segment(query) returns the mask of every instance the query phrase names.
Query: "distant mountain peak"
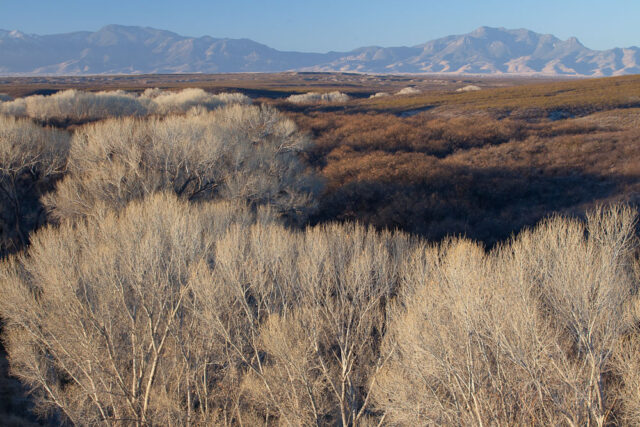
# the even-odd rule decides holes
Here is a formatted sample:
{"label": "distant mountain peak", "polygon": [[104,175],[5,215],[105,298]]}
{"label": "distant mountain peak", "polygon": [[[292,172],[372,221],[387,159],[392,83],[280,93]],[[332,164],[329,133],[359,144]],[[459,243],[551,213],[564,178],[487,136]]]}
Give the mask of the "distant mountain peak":
{"label": "distant mountain peak", "polygon": [[571,37],[567,39],[567,43],[578,46],[584,48],[585,46],[575,37]]}
{"label": "distant mountain peak", "polygon": [[18,30],[11,30],[8,35],[13,38],[24,39],[26,35]]}
{"label": "distant mountain peak", "polygon": [[575,36],[563,41],[550,34],[540,34],[527,29],[509,29],[502,27],[481,26],[466,34],[445,37],[411,47],[364,47],[348,52],[331,52],[324,54],[280,51],[248,39],[215,38],[210,36],[186,37],[173,32],[154,28],[111,24],[103,27],[97,31],[38,36],[25,34],[17,30],[10,31],[0,30],[0,74],[86,74],[261,72],[294,71],[336,71],[378,73],[522,74],[537,75],[600,76],[640,73],[640,49],[636,47],[600,51],[588,49]]}
{"label": "distant mountain peak", "polygon": [[502,27],[497,27],[481,26],[476,29],[470,33],[469,34],[470,36],[479,37],[485,37],[490,35],[508,31],[506,28]]}

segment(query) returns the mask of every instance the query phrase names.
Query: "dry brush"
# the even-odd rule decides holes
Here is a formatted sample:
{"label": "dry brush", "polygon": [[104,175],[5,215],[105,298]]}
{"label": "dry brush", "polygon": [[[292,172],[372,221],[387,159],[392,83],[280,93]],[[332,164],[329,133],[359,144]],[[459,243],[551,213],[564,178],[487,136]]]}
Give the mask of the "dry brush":
{"label": "dry brush", "polygon": [[[284,223],[303,222],[313,208],[320,181],[306,169],[304,155],[311,142],[287,119],[269,107],[231,105],[209,112],[201,107],[179,116],[115,118],[77,128],[72,136],[20,119],[0,117],[0,186],[8,213],[2,212],[3,252],[12,252],[30,241],[28,250],[6,257],[0,265],[0,315],[12,372],[32,389],[41,413],[53,413],[76,425],[494,425],[636,425],[640,421],[638,397],[640,357],[637,212],[621,205],[592,210],[584,220],[553,217],[488,251],[470,240],[449,238],[436,244],[399,232],[381,231],[350,223],[291,229]],[[21,221],[39,195],[57,222],[28,236],[32,226]],[[167,94],[148,92],[144,96],[166,105],[187,105],[189,100],[162,100]],[[65,170],[53,193],[45,194]]]}
{"label": "dry brush", "polygon": [[63,91],[50,95],[34,95],[23,98],[11,99],[0,94],[0,114],[24,117],[28,117],[47,122],[82,122],[100,120],[112,117],[159,115],[174,113],[185,113],[191,109],[197,107],[212,110],[219,107],[232,104],[251,104],[250,98],[238,93],[210,94],[201,89],[195,88],[189,88],[176,92],[172,92],[155,89],[147,89],[140,95],[119,90],[117,91],[85,92],[72,89]]}
{"label": "dry brush", "polygon": [[601,425],[636,421],[637,311],[636,213],[623,206],[593,212],[585,222],[554,217],[489,253],[471,241],[454,239],[432,246],[401,233],[379,232],[356,225],[327,225],[296,232],[282,227],[269,207],[253,212],[244,205],[226,202],[189,203],[162,192],[128,204],[125,208],[37,232],[28,253],[9,258],[1,268],[3,298],[0,307],[13,372],[33,388],[43,409],[57,408],[76,424],[181,424],[188,425],[278,423],[289,425],[443,424],[447,425],[528,424]]}
{"label": "dry brush", "polygon": [[170,191],[190,201],[214,199],[238,200],[246,202],[253,206],[269,204],[292,221],[301,221],[314,207],[314,196],[321,184],[307,169],[301,155],[310,142],[304,135],[297,131],[295,124],[273,109],[266,107],[231,105],[212,112],[196,111],[184,116],[153,117],[144,119],[128,118],[112,119],[84,126],[74,132],[69,159],[69,172],[54,192],[44,199],[45,205],[52,211],[53,217],[59,219],[83,217],[95,213],[97,205],[110,209],[120,209],[131,201],[159,191]]}

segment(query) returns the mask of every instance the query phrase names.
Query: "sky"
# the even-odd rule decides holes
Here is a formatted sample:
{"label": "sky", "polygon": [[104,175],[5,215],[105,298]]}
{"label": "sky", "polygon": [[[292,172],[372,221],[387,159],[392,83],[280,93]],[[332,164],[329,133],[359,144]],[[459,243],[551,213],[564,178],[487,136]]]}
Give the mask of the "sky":
{"label": "sky", "polygon": [[22,31],[28,33],[49,34],[85,30],[94,31],[108,24],[137,25],[169,30],[187,36],[209,35],[214,37],[249,38],[277,49],[312,52],[345,51],[364,46],[410,46],[448,35],[467,33],[481,26],[525,28],[541,33],[550,33],[564,40],[574,35],[586,46],[593,49],[640,46],[640,0],[385,0],[180,0],[0,0],[0,29]]}

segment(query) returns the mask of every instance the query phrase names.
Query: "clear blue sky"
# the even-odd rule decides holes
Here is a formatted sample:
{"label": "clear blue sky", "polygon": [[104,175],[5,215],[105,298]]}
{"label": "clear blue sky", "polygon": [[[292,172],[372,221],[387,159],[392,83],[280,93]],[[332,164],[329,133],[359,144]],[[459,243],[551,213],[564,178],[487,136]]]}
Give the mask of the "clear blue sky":
{"label": "clear blue sky", "polygon": [[47,34],[80,30],[96,30],[107,24],[139,25],[160,28],[191,36],[210,35],[216,37],[249,38],[278,49],[323,52],[331,50],[345,50],[368,45],[394,46],[419,44],[446,35],[466,33],[482,25],[511,28],[526,28],[543,33],[551,33],[563,39],[575,36],[588,47],[595,49],[640,45],[640,0],[380,0],[191,0],[100,0],[0,0],[0,28],[10,30],[17,29],[29,33]]}

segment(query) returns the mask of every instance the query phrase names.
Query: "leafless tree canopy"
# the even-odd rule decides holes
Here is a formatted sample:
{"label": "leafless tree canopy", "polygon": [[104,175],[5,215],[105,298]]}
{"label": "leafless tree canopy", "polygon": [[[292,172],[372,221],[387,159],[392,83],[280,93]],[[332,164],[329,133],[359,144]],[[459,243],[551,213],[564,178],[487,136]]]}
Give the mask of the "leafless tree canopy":
{"label": "leafless tree canopy", "polygon": [[5,95],[0,94],[0,114],[28,117],[42,121],[63,121],[68,120],[74,122],[93,121],[113,117],[159,115],[174,113],[185,113],[192,108],[197,107],[211,110],[228,104],[251,104],[250,98],[238,93],[210,94],[201,89],[195,88],[190,88],[177,92],[170,92],[157,89],[149,89],[140,95],[121,91],[85,92],[72,89],[46,96],[40,95],[34,95],[13,100]]}
{"label": "leafless tree canopy", "polygon": [[42,409],[57,409],[76,424],[180,424],[189,425],[277,423],[299,425],[362,425],[382,421],[396,425],[431,424],[535,424],[602,425],[615,421],[637,421],[637,385],[635,212],[622,206],[592,212],[585,223],[556,217],[489,253],[468,240],[450,240],[434,247],[400,233],[378,232],[355,225],[328,225],[295,232],[282,227],[269,207],[254,213],[229,201],[192,205],[167,192],[133,202],[120,210],[36,232],[28,253],[7,260],[2,269],[2,316],[6,321],[5,337],[14,373],[36,390]]}
{"label": "leafless tree canopy", "polygon": [[384,346],[396,349],[379,380],[375,396],[391,422],[401,424],[490,425],[496,420],[509,425],[603,425],[621,420],[623,413],[637,418],[635,401],[629,397],[621,398],[619,387],[632,394],[638,392],[627,381],[628,372],[617,378],[620,368],[629,370],[638,356],[622,345],[632,336],[637,340],[635,309],[637,302],[636,252],[638,243],[635,233],[636,213],[624,206],[592,212],[585,223],[554,217],[487,255],[478,245],[462,240],[452,240],[436,247],[421,247],[409,256],[402,273],[403,295],[394,311]]}
{"label": "leafless tree canopy", "polygon": [[396,286],[399,257],[409,243],[405,236],[374,232],[359,226],[328,226],[301,232],[289,231],[275,222],[273,214],[263,209],[254,214],[226,202],[191,205],[169,194],[158,194],[100,218],[43,230],[35,235],[28,253],[8,260],[2,270],[3,296],[0,314],[7,319],[5,337],[14,373],[36,390],[43,408],[59,408],[74,424],[246,424],[270,418],[290,424],[358,423],[369,415],[371,379],[388,358],[375,338],[382,334],[386,301]]}
{"label": "leafless tree canopy", "polygon": [[73,138],[69,162],[69,174],[58,186],[56,192],[43,201],[57,219],[88,216],[98,205],[119,209],[130,201],[161,190],[173,191],[179,196],[188,200],[199,200],[217,198],[247,202],[252,205],[269,204],[290,217],[303,218],[313,206],[313,195],[319,186],[316,178],[306,172],[299,156],[310,141],[298,132],[294,123],[273,109],[265,107],[233,105],[213,112],[195,111],[188,115],[141,119],[129,118],[113,119],[86,126],[76,131]]}
{"label": "leafless tree canopy", "polygon": [[[28,120],[0,116],[0,236],[0,316],[12,373],[32,390],[39,411],[75,425],[143,426],[160,425],[316,425],[364,426],[381,425],[640,425],[640,318],[637,213],[632,207],[617,205],[591,210],[584,220],[552,217],[489,251],[468,239],[450,238],[434,244],[401,232],[382,231],[351,223],[292,228],[314,209],[319,180],[305,168],[304,156],[310,142],[291,121],[272,108],[233,104],[209,112],[205,106],[177,116],[172,106],[185,105],[202,94],[171,95],[151,90],[141,96],[167,108],[165,116],[114,118],[76,128],[72,134],[41,127]],[[45,206],[55,221],[44,227]]]}
{"label": "leafless tree canopy", "polygon": [[333,91],[335,92],[323,93],[310,92],[303,94],[292,95],[286,98],[287,101],[294,104],[328,103],[344,103],[349,101],[350,97],[344,93],[337,91]]}

